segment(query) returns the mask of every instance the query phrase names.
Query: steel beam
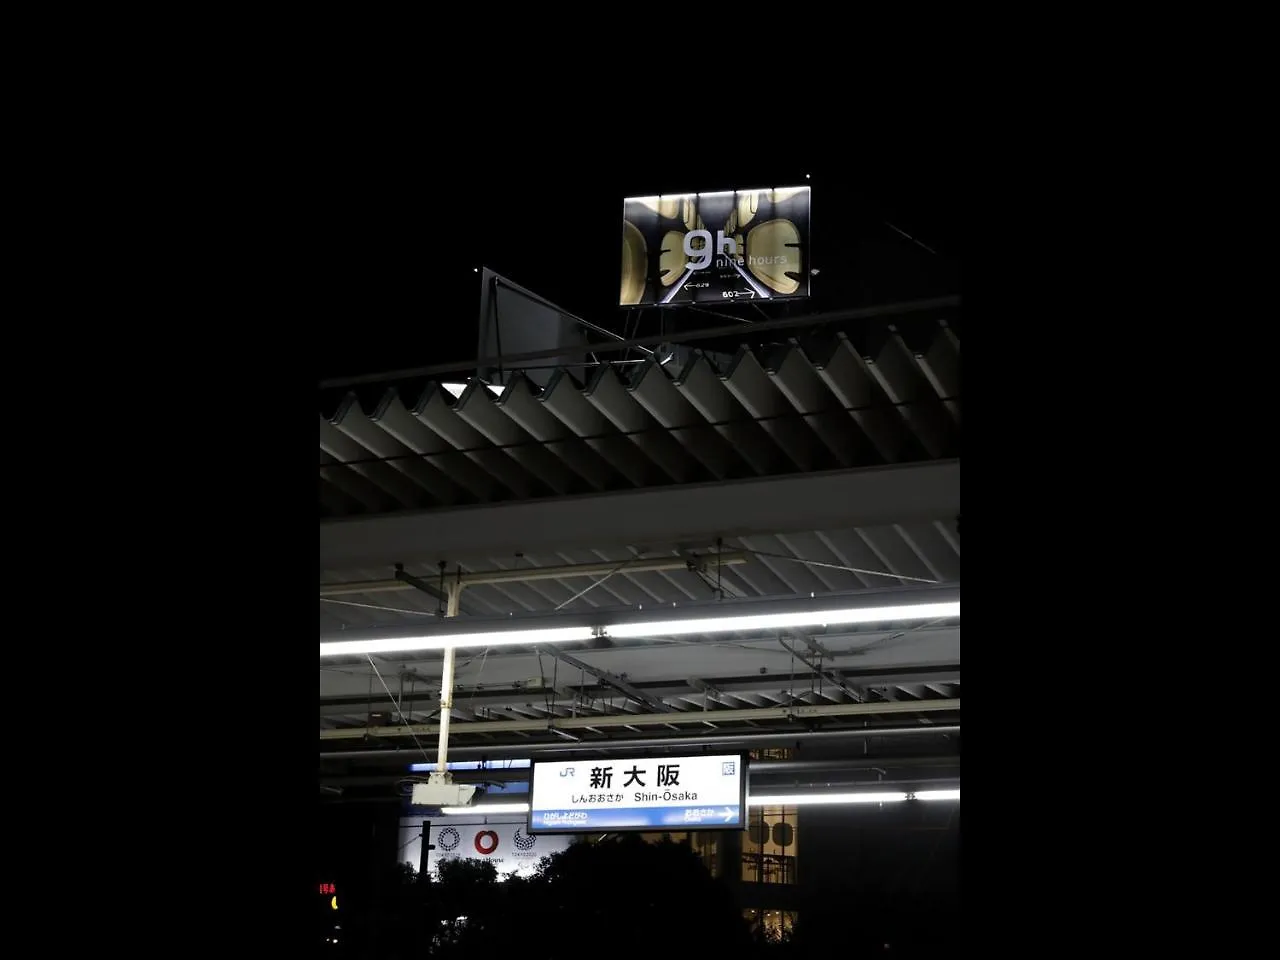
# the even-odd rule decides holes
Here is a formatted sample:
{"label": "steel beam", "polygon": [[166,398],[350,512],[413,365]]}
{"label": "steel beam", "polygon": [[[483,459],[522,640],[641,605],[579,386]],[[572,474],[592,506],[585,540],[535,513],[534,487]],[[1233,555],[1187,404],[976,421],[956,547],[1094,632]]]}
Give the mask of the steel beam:
{"label": "steel beam", "polygon": [[[717,638],[692,638],[687,642],[627,642],[626,646],[591,648],[564,648],[564,652],[627,680],[653,697],[687,696],[686,680],[692,676],[710,683],[728,693],[778,691],[802,683],[807,688],[806,670],[796,663],[793,682],[792,657],[771,636],[754,640],[737,640],[733,646],[715,642]],[[925,627],[907,632],[881,629],[843,636],[818,634],[833,656],[823,666],[839,671],[845,681],[858,687],[937,682],[960,682],[960,626]],[[515,697],[519,690],[526,699],[545,697],[545,689],[530,690],[525,682],[541,676],[536,654],[525,647],[497,647],[487,654],[473,647],[458,665],[459,698],[489,704],[504,693]],[[344,701],[358,705],[350,709],[363,715],[369,696],[369,664],[354,657],[346,663],[321,661],[317,693],[322,703]],[[378,665],[387,673],[411,668],[417,675],[415,701],[438,689],[442,665],[440,651],[424,651],[419,658]],[[557,677],[562,688],[581,685],[576,670],[572,676]],[[378,703],[381,691],[375,682],[374,699]],[[725,608],[736,608],[740,604],[724,601]],[[441,623],[432,618],[428,625],[435,627]],[[776,612],[770,604],[761,612]]]}
{"label": "steel beam", "polygon": [[[809,670],[812,674],[842,690],[856,700],[862,700],[863,696],[855,687],[846,681],[839,671],[825,669],[797,650],[784,639],[779,638],[781,645]],[[816,642],[810,641],[812,646],[819,646]]]}
{"label": "steel beam", "polygon": [[583,496],[329,520],[320,524],[320,568],[330,570],[389,567],[396,563],[466,562],[486,558],[619,545],[639,546],[714,542],[716,538],[954,519],[960,511],[960,467],[958,459],[932,462],[619,492]]}
{"label": "steel beam", "polygon": [[[344,640],[479,633],[553,627],[584,628],[584,639],[594,627],[603,635],[622,625],[642,626],[668,620],[693,619],[721,619],[740,616],[789,613],[818,614],[823,611],[892,605],[959,602],[959,584],[939,584],[922,587],[897,587],[824,594],[810,597],[752,598],[729,601],[704,600],[646,610],[625,608],[533,614],[521,617],[472,617],[459,622],[457,627],[435,620],[358,630],[343,630],[321,635],[321,642]],[[879,635],[888,638],[903,631],[866,630],[844,631],[838,626],[823,634],[832,650],[837,637],[856,637],[864,644]],[[776,634],[776,630],[765,630],[766,634]]]}
{"label": "steel beam", "polygon": [[639,689],[624,679],[600,668],[588,664],[554,647],[537,647],[539,654],[545,654],[559,660],[569,666],[581,670],[607,686],[616,690],[638,703],[656,712],[667,712],[673,709],[659,699]]}
{"label": "steel beam", "polygon": [[[900,755],[891,754],[828,760],[766,761],[752,763],[747,769],[748,782],[755,786],[764,786],[760,781],[767,779],[797,780],[822,771],[827,785],[849,779],[840,775],[869,770],[910,771],[955,769],[949,780],[957,778],[961,760],[958,754],[934,755]],[[531,771],[526,767],[515,769],[495,766],[472,770],[452,770],[455,780],[465,783],[528,783]],[[389,770],[383,773],[329,773],[323,776],[326,784],[346,787],[369,786],[394,783],[404,778],[403,770]],[[359,760],[368,754],[353,753],[345,756]],[[877,782],[891,783],[896,781],[879,778]],[[403,755],[398,751],[393,751],[397,758]]]}
{"label": "steel beam", "polygon": [[[451,726],[456,735],[526,732],[543,732],[555,729],[563,730],[652,725],[701,724],[710,719],[716,722],[746,722],[766,720],[799,720],[833,717],[959,711],[960,698],[904,702],[842,704],[813,706],[801,704],[791,706],[728,710],[629,714],[536,720],[459,722]],[[359,727],[318,731],[320,740],[363,739],[367,737],[386,739],[415,736],[436,736],[441,728],[436,724],[401,725],[397,726]]]}
{"label": "steel beam", "polygon": [[[633,684],[646,695],[661,700],[672,698],[696,699],[705,694],[713,701],[725,702],[725,698],[755,693],[776,697],[791,690],[797,693],[808,692],[808,681],[804,674],[797,675],[794,684],[787,675],[777,673],[766,676],[745,678],[690,677],[682,681],[644,681]],[[479,692],[465,687],[455,688],[455,709],[497,709],[529,703],[542,709],[550,692],[552,706],[570,707],[579,696],[600,697],[609,688],[603,684],[581,689],[561,683],[560,688],[501,688],[487,684]],[[372,698],[365,694],[321,699],[319,707],[320,717],[362,717],[371,711],[388,712],[398,709],[395,702],[376,689]],[[960,683],[960,669],[956,667],[893,674],[844,675],[844,679],[861,687],[880,687],[914,683]],[[408,697],[401,701],[407,715],[437,711],[439,676],[432,678],[416,678],[426,685],[419,688],[410,702]]]}
{"label": "steel beam", "polygon": [[[450,582],[460,582],[463,586],[582,577],[602,577],[616,572],[629,574],[692,569],[710,573],[717,567],[742,564],[748,561],[748,554],[741,551],[725,551],[720,554],[703,554],[540,567],[529,566],[506,569],[469,572],[449,575]],[[324,584],[320,585],[320,597],[329,597],[424,588],[411,581],[419,580],[431,588],[426,591],[435,597],[438,592],[427,577],[419,578],[399,571],[396,579]]]}
{"label": "steel beam", "polygon": [[[910,727],[869,727],[830,731],[802,731],[786,730],[745,734],[733,732],[714,735],[676,736],[599,740],[586,740],[576,744],[557,742],[540,742],[482,743],[456,747],[452,752],[456,754],[485,757],[495,760],[545,754],[573,754],[607,751],[616,753],[655,748],[672,749],[712,746],[751,746],[843,743],[849,741],[882,738],[933,736],[958,736],[962,730],[959,724],[941,725],[918,724]],[[420,762],[421,753],[410,743],[403,748],[331,751],[318,753],[321,761],[395,760],[410,763]]]}

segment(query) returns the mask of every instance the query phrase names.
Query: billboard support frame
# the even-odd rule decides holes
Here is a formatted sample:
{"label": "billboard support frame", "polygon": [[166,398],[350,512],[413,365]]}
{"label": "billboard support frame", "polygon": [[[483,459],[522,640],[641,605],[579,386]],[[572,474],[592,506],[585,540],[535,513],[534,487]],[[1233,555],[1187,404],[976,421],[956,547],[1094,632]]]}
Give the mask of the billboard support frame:
{"label": "billboard support frame", "polygon": [[[579,317],[536,293],[510,280],[485,266],[482,275],[481,303],[479,321],[479,339],[475,372],[478,379],[486,382],[495,370],[498,376],[497,383],[502,383],[507,361],[518,359],[505,357],[502,350],[501,319],[498,310],[498,290],[504,289],[531,303],[550,311],[586,330],[620,341],[624,339],[622,335]],[[482,355],[490,329],[493,333],[498,355],[486,357]],[[643,354],[652,355],[653,351],[643,347],[637,347]],[[566,344],[566,349],[580,350],[580,346]],[[589,347],[580,356],[591,355]],[[567,352],[565,360],[577,354]]]}
{"label": "billboard support frame", "polygon": [[[502,358],[507,363],[523,363],[529,361],[553,359],[562,356],[580,357],[598,351],[619,350],[688,342],[700,339],[741,335],[748,328],[754,333],[769,331],[803,329],[834,323],[903,315],[912,313],[959,309],[962,301],[958,294],[895,302],[766,320],[745,325],[740,320],[736,325],[705,328],[629,339],[613,343],[598,343],[527,352]],[[478,365],[496,365],[498,357],[482,357],[477,362],[465,361],[402,369],[388,372],[323,380],[318,387],[323,390],[344,388],[409,379],[463,373]]]}

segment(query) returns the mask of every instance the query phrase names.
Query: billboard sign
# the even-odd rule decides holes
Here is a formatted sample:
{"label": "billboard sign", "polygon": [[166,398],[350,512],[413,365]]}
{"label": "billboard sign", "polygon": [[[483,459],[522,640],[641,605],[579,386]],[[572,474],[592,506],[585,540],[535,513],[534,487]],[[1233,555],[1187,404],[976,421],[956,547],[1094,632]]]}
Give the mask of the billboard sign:
{"label": "billboard sign", "polygon": [[741,300],[795,299],[809,296],[810,189],[806,186],[632,198],[624,200],[620,306],[704,304]]}
{"label": "billboard sign", "polygon": [[[533,876],[542,858],[567,849],[571,841],[569,837],[536,837],[529,834],[525,823],[453,823],[451,818],[444,818],[438,823],[431,823],[428,843],[435,849],[429,849],[426,867],[431,874],[438,875],[438,866],[441,861],[463,859],[493,862],[500,880],[512,876]],[[400,857],[416,866],[419,849],[407,849],[414,845],[402,840],[403,851]],[[402,834],[414,828],[402,826]],[[421,820],[416,826],[421,829]]]}
{"label": "billboard sign", "polygon": [[726,829],[742,829],[746,823],[746,756],[739,754],[568,761],[534,761],[530,789],[529,833],[554,833]]}

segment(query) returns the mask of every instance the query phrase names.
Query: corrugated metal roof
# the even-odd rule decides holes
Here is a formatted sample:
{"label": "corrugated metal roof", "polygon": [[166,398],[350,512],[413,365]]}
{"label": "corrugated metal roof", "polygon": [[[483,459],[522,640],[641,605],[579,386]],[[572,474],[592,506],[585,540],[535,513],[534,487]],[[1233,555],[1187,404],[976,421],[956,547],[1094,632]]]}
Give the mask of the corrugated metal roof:
{"label": "corrugated metal roof", "polygon": [[[432,382],[349,395],[319,418],[321,517],[357,516],[958,457],[960,438],[959,342],[955,322],[932,321],[845,331],[727,355],[687,349],[678,362],[600,365],[584,384],[567,369],[553,370],[543,389],[518,371],[504,384]],[[611,682],[519,649],[472,652],[459,661],[454,736],[463,742],[487,739],[482,720],[628,715],[638,727],[663,727],[663,710],[704,715],[686,720],[719,729],[758,729],[726,711],[775,706],[904,704],[933,701],[910,722],[944,722],[959,693],[959,624],[872,625],[809,638],[817,645],[792,650],[781,639],[731,635],[614,641],[602,648],[567,645],[565,652],[623,682]],[[959,583],[961,551],[954,519],[754,535],[707,543],[620,544],[576,538],[588,548],[471,560],[465,573],[583,566],[552,578],[468,585],[461,593],[460,615],[487,618],[591,609],[681,606],[714,598],[801,597],[926,582]],[[421,653],[377,657],[394,697],[385,696],[365,658],[334,658],[321,664],[321,725],[329,727],[366,727],[371,712],[399,705],[405,719],[428,723],[437,706],[439,657]],[[434,620],[443,602],[423,589],[391,582],[392,569],[324,569],[321,585],[361,583],[370,591],[321,595],[321,633]],[[436,589],[441,572],[405,556],[405,572]],[[686,563],[719,551],[742,554],[733,564]],[[671,569],[631,570],[637,559],[671,558]]]}
{"label": "corrugated metal roof", "polygon": [[518,371],[504,386],[427,382],[415,396],[402,387],[361,399],[350,393],[330,415],[320,414],[320,512],[331,517],[586,493],[952,457],[958,455],[960,439],[959,342],[954,326],[937,321],[904,334],[893,329],[861,338],[843,333],[761,349],[741,348],[731,357],[692,350],[678,375],[658,362],[600,365],[585,385],[564,369],[555,370],[544,390]]}

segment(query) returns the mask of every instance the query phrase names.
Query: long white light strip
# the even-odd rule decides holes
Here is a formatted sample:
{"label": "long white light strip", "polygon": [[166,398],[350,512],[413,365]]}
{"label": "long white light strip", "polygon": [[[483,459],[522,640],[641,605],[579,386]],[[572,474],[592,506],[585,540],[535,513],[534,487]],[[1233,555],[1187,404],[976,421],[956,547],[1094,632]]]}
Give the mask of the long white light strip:
{"label": "long white light strip", "polygon": [[529,805],[525,803],[499,803],[497,804],[487,804],[470,807],[441,807],[441,813],[445,815],[468,815],[498,813],[528,813]]}
{"label": "long white light strip", "polygon": [[887,803],[905,802],[912,799],[923,801],[960,800],[960,789],[947,790],[919,791],[910,793],[904,792],[858,792],[752,796],[747,799],[748,806],[776,805],[783,806],[845,804]]}
{"label": "long white light strip", "polygon": [[858,793],[842,793],[752,796],[747,799],[748,806],[790,806],[822,804],[889,803],[904,802],[909,798],[906,792],[860,792]]}
{"label": "long white light strip", "polygon": [[479,633],[324,642],[320,643],[320,656],[344,656],[383,653],[395,653],[444,649],[448,647],[493,647],[509,645],[585,641],[592,639],[592,631],[588,626],[498,631]]}
{"label": "long white light strip", "polygon": [[723,632],[743,632],[768,629],[779,629],[850,624],[955,618],[960,617],[960,602],[930,603],[820,611],[754,615],[622,624],[608,627],[606,633],[613,638],[635,638],[653,635],[669,636]]}
{"label": "long white light strip", "polygon": [[[959,618],[960,601],[949,602],[736,616],[619,624],[602,629],[608,636],[621,639],[651,636],[672,636],[886,622],[921,621]],[[593,631],[588,627],[563,627],[508,630],[479,633],[324,642],[320,644],[320,657],[441,650],[447,647],[492,647],[523,644],[558,643],[591,640]]]}
{"label": "long white light strip", "polygon": [[[446,766],[447,770],[452,771],[516,770],[527,769],[531,766],[531,759],[516,759],[485,761],[447,761]],[[434,762],[422,762],[410,764],[410,772],[433,772],[437,770],[438,764]]]}
{"label": "long white light strip", "polygon": [[[897,803],[913,799],[920,801],[960,801],[960,789],[919,791],[913,793],[880,791],[749,796],[747,806],[786,806]],[[530,807],[528,803],[501,803],[480,805],[472,807],[441,807],[441,813],[445,815],[470,815],[496,813],[527,813]]]}

